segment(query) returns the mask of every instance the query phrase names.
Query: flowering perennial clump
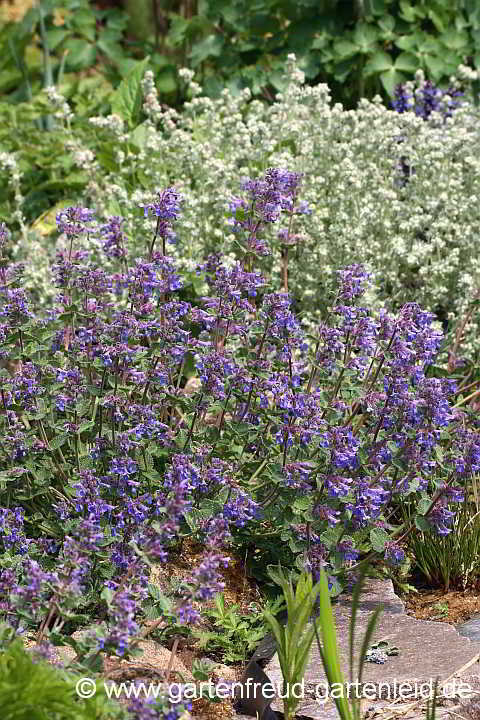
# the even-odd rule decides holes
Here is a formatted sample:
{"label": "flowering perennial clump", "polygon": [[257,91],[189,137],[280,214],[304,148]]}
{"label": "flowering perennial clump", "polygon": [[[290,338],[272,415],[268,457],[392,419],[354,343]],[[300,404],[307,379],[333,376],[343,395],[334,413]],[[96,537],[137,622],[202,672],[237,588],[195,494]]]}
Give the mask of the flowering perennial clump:
{"label": "flowering perennial clump", "polygon": [[[4,551],[0,573],[0,609],[4,619],[18,633],[28,624],[37,628],[39,644],[48,649],[50,633],[58,640],[65,623],[80,606],[101,602],[102,620],[89,638],[89,652],[125,654],[138,642],[151,564],[168,562],[182,536],[190,535],[203,543],[205,554],[182,588],[175,612],[179,622],[195,623],[202,603],[224,588],[222,572],[229,562],[229,543],[266,531],[279,535],[293,562],[317,574],[325,566],[333,589],[346,580],[361,556],[373,548],[392,566],[405,562],[402,541],[414,526],[391,524],[391,506],[416,499],[416,526],[441,534],[449,533],[456,503],[462,501],[465,483],[480,468],[480,437],[451,406],[454,382],[430,372],[443,338],[431,315],[415,303],[406,303],[395,315],[384,310],[375,315],[363,304],[370,274],[358,263],[337,272],[337,289],[327,311],[310,333],[293,310],[287,274],[278,279],[281,291],[255,267],[270,250],[270,226],[286,224],[285,246],[297,215],[308,213],[308,205],[300,200],[302,176],[276,167],[243,184],[243,195],[232,197],[230,205],[238,247],[238,261],[225,264],[220,255],[211,255],[196,268],[207,294],[191,303],[185,299],[182,273],[166,251],[183,204],[179,190],[170,186],[142,208],[154,214],[154,232],[143,241],[145,255],[130,262],[119,215],[97,224],[93,210],[74,206],[58,213],[58,225],[67,238],[67,248],[59,248],[53,270],[58,293],[48,314],[36,314],[19,287],[19,269],[4,262],[5,228],[1,228],[0,325],[4,356],[14,367],[0,371],[0,427],[4,440],[0,449],[0,540]],[[119,264],[112,273],[96,265],[82,245],[87,235],[100,237],[105,255]]]}

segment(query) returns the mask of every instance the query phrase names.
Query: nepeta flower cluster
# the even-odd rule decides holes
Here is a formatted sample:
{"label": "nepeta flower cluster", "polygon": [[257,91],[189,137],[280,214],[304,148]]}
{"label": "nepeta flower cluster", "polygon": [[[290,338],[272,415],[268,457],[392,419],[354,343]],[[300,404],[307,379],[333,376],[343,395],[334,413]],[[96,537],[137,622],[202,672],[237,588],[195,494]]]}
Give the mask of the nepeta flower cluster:
{"label": "nepeta flower cluster", "polygon": [[59,294],[49,314],[40,319],[12,304],[13,285],[0,285],[1,332],[14,369],[0,371],[0,424],[5,441],[0,448],[1,478],[0,538],[5,549],[0,576],[0,605],[5,619],[18,630],[27,613],[44,646],[53,628],[59,634],[75,608],[90,601],[103,617],[91,641],[93,652],[126,654],[139,638],[151,564],[169,562],[189,534],[205,551],[183,586],[176,611],[178,622],[196,622],[202,605],[222,589],[232,539],[250,544],[257,531],[275,534],[296,562],[315,573],[326,566],[332,586],[343,581],[372,543],[391,566],[404,562],[401,539],[411,528],[385,523],[393,506],[413,497],[423,502],[422,521],[438,534],[448,533],[456,504],[463,498],[463,486],[480,467],[480,434],[462,426],[449,401],[455,384],[431,372],[443,336],[433,325],[433,315],[410,302],[397,313],[373,313],[363,304],[370,276],[359,263],[339,271],[329,310],[309,333],[295,311],[282,274],[281,290],[255,267],[267,248],[266,225],[291,225],[301,208],[299,175],[275,168],[243,185],[244,195],[232,201],[232,217],[242,248],[242,257],[232,264],[213,254],[196,268],[209,293],[188,303],[180,293],[183,276],[165,249],[180,211],[181,196],[173,187],[159,193],[155,202],[142,205],[147,214],[153,209],[155,226],[144,245],[145,258],[129,262],[118,215],[101,227],[104,255],[119,262],[112,274],[91,261],[77,243],[94,227],[92,210],[69,207],[58,216],[69,246],[59,252],[53,271]]}
{"label": "nepeta flower cluster", "polygon": [[458,88],[453,87],[443,90],[437,87],[430,81],[426,80],[415,90],[404,85],[397,85],[394,92],[394,99],[391,104],[392,108],[400,113],[411,111],[424,120],[428,119],[433,112],[439,112],[445,118],[451,117],[453,112],[460,104],[459,98],[464,96],[464,92]]}

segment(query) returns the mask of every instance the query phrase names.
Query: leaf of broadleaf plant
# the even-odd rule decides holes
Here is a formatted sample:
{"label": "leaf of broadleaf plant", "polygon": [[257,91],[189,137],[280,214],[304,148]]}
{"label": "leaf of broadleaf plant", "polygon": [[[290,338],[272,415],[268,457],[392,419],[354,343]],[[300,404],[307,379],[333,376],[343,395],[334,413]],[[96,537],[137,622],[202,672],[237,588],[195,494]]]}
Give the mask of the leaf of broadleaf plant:
{"label": "leaf of broadleaf plant", "polygon": [[406,52],[402,52],[395,60],[395,69],[399,71],[404,71],[410,73],[415,73],[419,69],[419,65],[416,57],[411,53]]}
{"label": "leaf of broadleaf plant", "polygon": [[113,94],[111,100],[111,105],[112,113],[118,115],[131,126],[137,126],[143,102],[142,81],[149,64],[149,57],[146,57],[144,60],[137,62],[122,81],[117,89]]}
{"label": "leaf of broadleaf plant", "polygon": [[219,57],[222,51],[224,44],[224,39],[218,34],[208,36],[203,40],[194,44],[189,56],[191,61],[192,67],[196,67],[205,60],[210,57]]}
{"label": "leaf of broadleaf plant", "polygon": [[380,79],[384,88],[389,95],[393,98],[395,87],[399,84],[405,82],[405,76],[401,73],[396,70],[394,66],[388,71],[384,72],[380,74]]}
{"label": "leaf of broadleaf plant", "polygon": [[393,67],[393,62],[391,56],[385,52],[381,50],[379,50],[368,60],[365,66],[364,70],[367,75],[375,74],[388,71]]}

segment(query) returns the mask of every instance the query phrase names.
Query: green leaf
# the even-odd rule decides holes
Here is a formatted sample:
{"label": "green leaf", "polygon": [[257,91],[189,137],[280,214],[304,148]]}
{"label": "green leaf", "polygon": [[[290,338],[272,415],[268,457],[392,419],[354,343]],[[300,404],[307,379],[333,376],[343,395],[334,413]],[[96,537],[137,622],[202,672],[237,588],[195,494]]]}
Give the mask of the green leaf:
{"label": "green leaf", "polygon": [[386,543],[389,542],[390,538],[389,534],[382,528],[372,528],[370,532],[370,539],[373,549],[377,552],[383,552],[385,548]]}
{"label": "green leaf", "polygon": [[159,93],[164,94],[170,94],[176,91],[177,83],[175,75],[172,68],[167,68],[159,72],[156,77],[156,86]]}
{"label": "green leaf", "polygon": [[468,47],[469,43],[469,38],[466,32],[457,31],[453,29],[447,29],[440,37],[441,43],[446,47],[451,50],[461,50]]}
{"label": "green leaf", "polygon": [[400,36],[395,42],[396,47],[406,51],[410,51],[419,48],[419,38],[417,34],[411,34],[409,35]]}
{"label": "green leaf", "polygon": [[417,58],[413,54],[406,52],[402,52],[395,61],[395,69],[399,71],[404,71],[410,73],[415,73],[419,68],[419,64]]}
{"label": "green leaf", "polygon": [[400,17],[410,24],[415,22],[417,18],[425,18],[425,10],[422,8],[417,8],[409,3],[405,0],[400,0],[400,11],[401,9]]}
{"label": "green leaf", "polygon": [[68,434],[61,434],[49,441],[49,447],[52,449],[57,449],[63,446],[67,440],[68,438]]}
{"label": "green leaf", "polygon": [[389,15],[386,15],[378,19],[378,23],[379,27],[383,30],[388,33],[393,33],[395,26],[395,20],[393,16]]}
{"label": "green leaf", "polygon": [[123,79],[118,88],[111,97],[111,105],[112,113],[120,116],[131,126],[137,125],[143,103],[142,81],[149,64],[149,57],[146,57],[144,60],[137,62],[127,76]]}
{"label": "green leaf", "polygon": [[391,57],[386,52],[379,50],[369,59],[365,66],[364,71],[366,75],[370,75],[387,71],[393,67],[393,63]]}
{"label": "green leaf", "polygon": [[50,30],[46,33],[47,37],[47,40],[50,51],[55,50],[70,34],[70,32],[64,28],[55,28]]}
{"label": "green leaf", "polygon": [[433,9],[428,9],[428,17],[432,22],[439,33],[445,33],[445,26],[443,21],[439,14]]}
{"label": "green leaf", "polygon": [[353,39],[361,53],[369,53],[379,37],[378,29],[373,26],[362,23],[357,25],[353,35]]}
{"label": "green leaf", "polygon": [[364,11],[366,16],[383,16],[385,13],[385,0],[364,0]]}
{"label": "green leaf", "polygon": [[382,84],[386,91],[391,97],[393,96],[395,87],[399,84],[405,82],[405,76],[394,68],[379,75]]}
{"label": "green leaf", "polygon": [[424,63],[426,67],[430,72],[433,76],[436,81],[446,74],[447,68],[444,62],[440,57],[436,57],[431,55],[425,55],[424,59]]}
{"label": "green leaf", "polygon": [[415,525],[420,531],[425,532],[429,532],[433,529],[428,521],[428,519],[421,515],[417,515],[416,517],[415,515]]}
{"label": "green leaf", "polygon": [[426,513],[428,510],[431,504],[431,500],[428,498],[423,497],[419,501],[416,509],[418,513],[422,515]]}
{"label": "green leaf", "polygon": [[189,56],[191,61],[192,67],[196,67],[209,57],[218,57],[221,55],[224,45],[224,40],[222,36],[218,34],[213,34],[208,36],[200,42],[194,44]]}
{"label": "green leaf", "polygon": [[358,53],[358,49],[357,45],[353,43],[346,40],[340,40],[334,43],[334,50],[337,55],[341,58],[348,58]]}
{"label": "green leaf", "polygon": [[65,42],[64,47],[69,51],[65,63],[67,70],[77,71],[85,69],[94,65],[96,61],[96,49],[94,45],[89,43],[84,40],[77,38],[68,38]]}

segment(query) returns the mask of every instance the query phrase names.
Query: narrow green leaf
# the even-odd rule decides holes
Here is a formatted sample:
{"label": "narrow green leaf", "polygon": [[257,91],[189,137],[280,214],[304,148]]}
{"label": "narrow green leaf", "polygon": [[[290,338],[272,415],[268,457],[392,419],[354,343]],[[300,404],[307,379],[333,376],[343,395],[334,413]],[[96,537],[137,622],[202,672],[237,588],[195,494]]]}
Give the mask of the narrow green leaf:
{"label": "narrow green leaf", "polygon": [[362,678],[365,661],[365,657],[378,620],[378,618],[381,612],[382,608],[378,606],[375,610],[372,616],[369,620],[362,644],[361,649],[359,660],[359,668],[358,679],[360,684]]}

